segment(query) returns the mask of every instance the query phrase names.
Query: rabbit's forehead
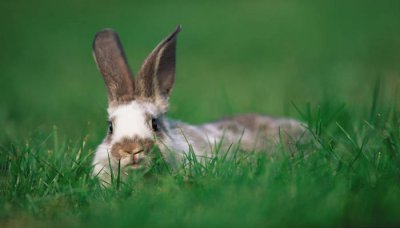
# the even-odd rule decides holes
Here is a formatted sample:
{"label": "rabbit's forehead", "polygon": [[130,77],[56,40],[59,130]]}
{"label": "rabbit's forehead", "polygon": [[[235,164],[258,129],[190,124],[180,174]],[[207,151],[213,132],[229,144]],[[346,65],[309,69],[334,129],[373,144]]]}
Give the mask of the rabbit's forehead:
{"label": "rabbit's forehead", "polygon": [[157,112],[156,106],[150,103],[133,101],[127,104],[121,105],[114,107],[108,109],[109,117],[113,122],[114,126],[113,140],[114,142],[126,138],[133,138],[137,137],[144,138],[152,138],[152,132],[150,128],[148,123],[151,116],[156,116]]}
{"label": "rabbit's forehead", "polygon": [[110,118],[115,118],[119,116],[132,115],[136,116],[139,115],[156,115],[158,111],[157,110],[157,106],[152,103],[147,102],[131,101],[130,103],[118,105],[118,106],[108,108],[108,113]]}

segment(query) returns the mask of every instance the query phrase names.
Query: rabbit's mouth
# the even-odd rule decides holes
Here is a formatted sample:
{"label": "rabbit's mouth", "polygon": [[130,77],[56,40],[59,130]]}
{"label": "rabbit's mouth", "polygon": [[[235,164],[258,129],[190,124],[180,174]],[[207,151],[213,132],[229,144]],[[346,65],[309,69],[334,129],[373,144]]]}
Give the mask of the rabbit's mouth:
{"label": "rabbit's mouth", "polygon": [[120,163],[121,167],[122,167],[129,170],[130,169],[136,169],[141,168],[141,167],[145,160],[145,156],[143,151],[139,153],[132,154],[128,155],[123,156],[125,157],[120,158]]}
{"label": "rabbit's mouth", "polygon": [[135,153],[131,155],[128,162],[126,164],[125,162],[125,167],[129,170],[141,170],[145,169],[146,170],[151,164],[151,160],[152,162],[151,156],[149,156],[147,152],[143,150],[143,151]]}
{"label": "rabbit's mouth", "polygon": [[145,159],[144,151],[143,151],[133,154],[132,158],[132,162],[131,164],[133,169],[141,168],[142,165]]}

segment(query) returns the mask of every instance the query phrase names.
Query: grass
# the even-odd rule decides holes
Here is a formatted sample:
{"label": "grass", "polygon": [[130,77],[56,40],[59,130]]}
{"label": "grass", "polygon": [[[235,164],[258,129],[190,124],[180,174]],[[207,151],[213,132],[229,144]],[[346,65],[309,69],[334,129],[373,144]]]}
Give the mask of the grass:
{"label": "grass", "polygon": [[[293,155],[281,146],[273,154],[257,153],[245,154],[233,148],[230,152],[236,156],[219,156],[202,165],[190,156],[188,165],[176,171],[170,171],[163,165],[150,176],[135,175],[126,182],[114,181],[114,185],[108,189],[102,188],[98,182],[90,177],[92,148],[87,148],[87,139],[72,141],[60,138],[55,127],[50,135],[31,138],[24,142],[16,142],[1,148],[3,162],[2,193],[1,203],[3,207],[1,214],[3,224],[11,226],[74,225],[121,226],[133,225],[148,226],[262,226],[345,226],[349,225],[366,226],[399,225],[398,212],[400,208],[400,161],[398,153],[400,144],[399,113],[390,106],[374,113],[378,103],[360,120],[351,108],[333,105],[305,111],[304,117],[315,137],[316,147],[299,149],[299,153]],[[337,113],[333,118],[324,112]]]}
{"label": "grass", "polygon": [[[287,1],[241,2],[205,1],[201,3],[172,1],[167,3],[118,1],[111,5],[106,2],[86,3],[72,0],[67,3],[41,1],[34,4],[21,1],[0,2],[0,24],[3,30],[0,36],[0,127],[0,226],[18,227],[67,226],[191,226],[201,227],[234,226],[278,226],[399,226],[400,205],[400,120],[398,87],[400,76],[400,20],[399,3],[395,1],[366,1],[361,5],[355,1],[337,1],[325,3],[317,1]],[[279,116],[289,116],[306,122],[314,136],[315,146],[299,148],[295,155],[279,145],[273,153],[243,153],[232,148],[229,152],[237,156],[218,156],[202,166],[190,156],[188,166],[172,172],[161,162],[150,175],[137,174],[125,182],[115,181],[111,188],[105,189],[90,175],[93,152],[104,136],[107,127],[105,122],[106,92],[91,56],[91,42],[96,31],[103,27],[113,27],[119,32],[132,68],[137,69],[146,55],[176,24],[184,24],[178,42],[177,82],[171,100],[170,116],[192,123],[202,123],[232,113],[256,112]]]}

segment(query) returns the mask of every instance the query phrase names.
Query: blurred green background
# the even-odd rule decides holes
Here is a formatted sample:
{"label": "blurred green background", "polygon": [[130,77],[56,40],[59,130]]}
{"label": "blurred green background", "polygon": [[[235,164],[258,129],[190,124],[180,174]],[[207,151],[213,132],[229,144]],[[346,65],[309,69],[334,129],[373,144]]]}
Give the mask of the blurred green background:
{"label": "blurred green background", "polygon": [[[224,1],[216,0],[190,1],[174,0],[166,1],[42,0],[35,1],[1,0],[0,8],[0,226],[99,226],[189,226],[206,227],[237,226],[398,226],[400,205],[400,133],[399,129],[400,37],[400,0],[371,1],[337,0],[326,1],[308,0]],[[294,157],[284,152],[239,162],[219,160],[198,173],[188,174],[185,169],[143,180],[133,178],[132,186],[120,189],[103,190],[90,175],[92,153],[106,133],[106,88],[93,60],[91,46],[95,33],[104,27],[112,27],[119,33],[132,69],[136,72],[149,52],[179,24],[183,27],[178,39],[176,84],[171,99],[170,116],[190,123],[202,123],[235,113],[256,112],[277,116],[287,116],[306,121],[321,147],[300,150]],[[302,112],[310,112],[302,116],[295,107]]]}
{"label": "blurred green background", "polygon": [[27,137],[35,132],[48,132],[54,125],[69,137],[78,138],[88,134],[96,142],[102,139],[106,126],[106,91],[101,77],[95,66],[91,52],[91,44],[95,33],[105,27],[112,27],[119,33],[132,69],[136,71],[145,57],[176,25],[180,24],[184,27],[178,39],[177,80],[171,100],[170,116],[192,123],[202,123],[231,113],[259,112],[277,116],[283,115],[299,118],[292,104],[303,106],[308,102],[317,105],[325,99],[343,102],[350,106],[368,104],[377,78],[383,81],[385,93],[392,94],[400,80],[400,1],[298,1],[294,0],[278,1],[274,0],[260,1],[108,1],[101,0],[39,1],[5,0],[0,3],[0,121],[2,142]]}

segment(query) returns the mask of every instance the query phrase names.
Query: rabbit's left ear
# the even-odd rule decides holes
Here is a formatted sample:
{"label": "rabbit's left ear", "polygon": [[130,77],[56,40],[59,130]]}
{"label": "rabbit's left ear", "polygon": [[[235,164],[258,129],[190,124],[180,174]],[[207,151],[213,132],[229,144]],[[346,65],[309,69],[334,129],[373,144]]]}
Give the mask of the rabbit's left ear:
{"label": "rabbit's left ear", "polygon": [[135,87],[133,78],[130,70],[121,44],[117,33],[110,29],[104,29],[96,34],[93,44],[93,53],[95,61],[102,75],[108,91],[108,96],[109,104],[111,104],[130,101],[134,99],[134,93]]}
{"label": "rabbit's left ear", "polygon": [[137,77],[137,86],[136,90],[137,96],[155,99],[159,97],[165,99],[169,97],[171,91],[174,84],[175,78],[176,52],[176,46],[177,34],[181,31],[181,26],[177,26],[177,28],[168,36],[162,41],[156,47],[147,58],[142,65]]}

